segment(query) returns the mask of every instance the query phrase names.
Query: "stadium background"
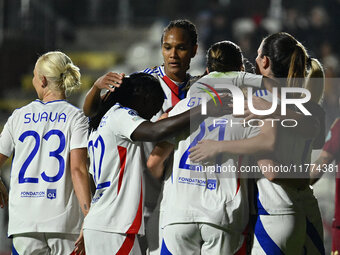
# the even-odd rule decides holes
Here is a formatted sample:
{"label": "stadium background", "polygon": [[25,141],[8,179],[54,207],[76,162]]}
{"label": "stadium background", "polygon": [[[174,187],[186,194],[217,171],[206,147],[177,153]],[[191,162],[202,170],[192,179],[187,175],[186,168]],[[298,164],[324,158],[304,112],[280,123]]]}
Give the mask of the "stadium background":
{"label": "stadium background", "polygon": [[[86,92],[97,78],[109,70],[120,72],[129,73],[162,63],[160,40],[163,29],[171,19],[188,18],[197,25],[199,37],[199,50],[191,65],[190,74],[202,74],[205,63],[205,52],[212,43],[222,40],[232,40],[241,46],[245,57],[254,62],[258,46],[265,35],[280,31],[290,32],[307,47],[311,56],[320,59],[326,71],[326,87],[323,105],[326,112],[326,126],[327,132],[335,118],[339,116],[339,104],[340,86],[337,81],[340,70],[339,60],[340,48],[340,0],[263,0],[259,1],[245,0],[196,0],[192,1],[174,0],[150,1],[125,0],[0,0],[0,131],[13,110],[37,98],[31,82],[33,67],[38,56],[48,51],[57,49],[67,53],[80,68],[82,75],[82,89],[71,96],[70,100],[76,105],[81,107]],[[325,237],[326,253],[330,254],[331,239],[330,234],[332,218],[334,213],[334,174],[326,174],[315,188],[323,218]],[[7,212],[0,208],[0,255],[9,254],[10,242],[6,236]],[[10,164],[7,164],[2,170],[2,177],[8,184]],[[312,155],[317,156],[317,151]]]}

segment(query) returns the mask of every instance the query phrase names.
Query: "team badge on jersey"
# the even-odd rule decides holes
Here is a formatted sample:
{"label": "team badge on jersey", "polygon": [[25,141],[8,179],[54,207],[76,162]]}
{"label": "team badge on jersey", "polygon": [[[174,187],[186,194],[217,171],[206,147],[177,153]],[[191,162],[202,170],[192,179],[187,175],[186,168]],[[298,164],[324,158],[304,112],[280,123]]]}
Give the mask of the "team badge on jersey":
{"label": "team badge on jersey", "polygon": [[208,179],[207,182],[207,188],[211,190],[215,190],[216,189],[216,185],[217,183],[215,179]]}
{"label": "team badge on jersey", "polygon": [[51,199],[56,199],[56,189],[47,189],[47,198],[53,200]]}
{"label": "team badge on jersey", "polygon": [[128,112],[129,115],[134,116],[138,116],[138,113],[134,110],[130,109]]}

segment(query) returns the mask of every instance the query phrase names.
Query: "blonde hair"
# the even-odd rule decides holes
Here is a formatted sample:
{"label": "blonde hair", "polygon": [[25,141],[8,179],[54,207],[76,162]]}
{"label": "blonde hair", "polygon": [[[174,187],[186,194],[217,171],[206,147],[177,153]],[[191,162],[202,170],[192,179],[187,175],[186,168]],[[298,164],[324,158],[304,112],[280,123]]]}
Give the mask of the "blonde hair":
{"label": "blonde hair", "polygon": [[310,91],[311,95],[311,101],[317,103],[321,103],[323,97],[325,84],[325,77],[324,70],[321,64],[317,59],[313,58],[311,58],[310,68],[307,77],[306,86],[304,87]]}
{"label": "blonde hair", "polygon": [[67,96],[72,90],[79,88],[81,84],[80,79],[81,76],[78,67],[74,65],[70,58],[65,54],[59,51],[51,51],[39,57],[36,63],[36,70],[39,75],[46,77],[49,87],[53,90],[64,92]]}

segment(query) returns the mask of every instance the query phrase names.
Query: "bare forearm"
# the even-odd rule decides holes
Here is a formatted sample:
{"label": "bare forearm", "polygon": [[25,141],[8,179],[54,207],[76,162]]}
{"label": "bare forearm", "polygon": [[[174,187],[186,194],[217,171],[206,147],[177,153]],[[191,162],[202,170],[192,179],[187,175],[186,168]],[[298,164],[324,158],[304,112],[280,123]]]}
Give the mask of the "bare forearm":
{"label": "bare forearm", "polygon": [[314,112],[315,106],[311,102],[307,108],[313,114],[309,116],[301,114],[289,109],[287,109],[286,115],[281,115],[281,113],[279,110],[274,112],[274,119],[278,119],[282,120],[287,119],[291,119],[295,120],[297,124],[296,127],[292,128],[291,129],[292,132],[296,132],[300,135],[305,138],[315,138],[320,133],[320,129],[321,125],[319,119],[315,116]]}
{"label": "bare forearm", "polygon": [[86,95],[83,107],[84,114],[89,117],[93,117],[97,113],[98,107],[101,102],[101,98],[100,94],[101,90],[95,86],[92,86],[91,88]]}
{"label": "bare forearm", "polygon": [[228,153],[238,155],[246,154],[247,155],[259,155],[272,153],[274,150],[274,142],[267,139],[265,135],[264,134],[260,134],[254,137],[242,140],[225,141],[217,143],[218,148],[216,149],[221,153],[225,152]]}
{"label": "bare forearm", "polygon": [[70,157],[70,171],[74,189],[84,216],[86,216],[90,208],[91,198],[89,180],[89,175],[87,169],[87,148],[80,148],[71,150]]}
{"label": "bare forearm", "polygon": [[164,140],[168,138],[177,132],[190,128],[190,119],[196,119],[202,120],[207,116],[203,116],[200,114],[200,110],[199,106],[178,115],[161,120],[156,122],[144,122],[132,133],[131,138],[135,141],[150,141],[152,142]]}
{"label": "bare forearm", "polygon": [[150,172],[155,179],[159,179],[163,176],[164,170],[164,163],[171,153],[173,151],[174,147],[173,145],[167,142],[162,142],[158,144],[157,144],[151,153],[148,159],[147,163],[147,167]]}
{"label": "bare forearm", "polygon": [[72,175],[72,180],[74,189],[83,213],[85,217],[86,216],[89,210],[91,201],[90,191],[89,178],[88,174],[80,171],[75,171]]}

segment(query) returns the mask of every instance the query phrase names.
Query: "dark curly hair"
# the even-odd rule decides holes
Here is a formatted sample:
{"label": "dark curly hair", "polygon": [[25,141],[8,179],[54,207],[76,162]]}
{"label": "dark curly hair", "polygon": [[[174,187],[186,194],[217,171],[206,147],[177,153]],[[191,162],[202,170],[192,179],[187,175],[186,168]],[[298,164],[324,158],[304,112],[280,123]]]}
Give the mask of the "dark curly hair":
{"label": "dark curly hair", "polygon": [[111,107],[117,103],[119,103],[123,106],[128,107],[133,109],[134,103],[141,98],[146,98],[146,102],[153,104],[154,108],[158,111],[160,110],[164,100],[164,93],[159,82],[156,78],[151,75],[144,73],[135,73],[127,77],[123,78],[123,81],[120,87],[115,89],[114,93],[108,93],[103,99],[98,112],[95,116],[90,119],[90,130],[95,130],[99,125],[102,118]]}
{"label": "dark curly hair", "polygon": [[196,26],[190,21],[185,19],[178,19],[180,20],[175,20],[171,21],[168,25],[164,30],[161,39],[161,45],[163,42],[163,40],[165,33],[169,31],[173,28],[180,28],[186,31],[190,38],[191,43],[193,46],[197,45],[198,38]]}

